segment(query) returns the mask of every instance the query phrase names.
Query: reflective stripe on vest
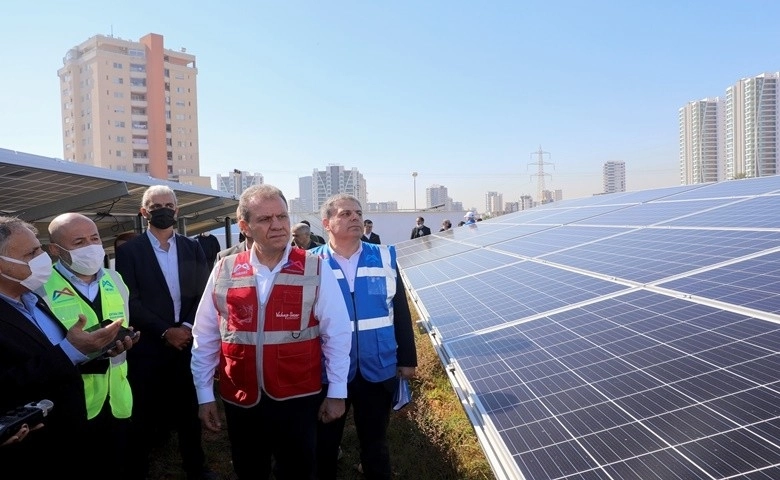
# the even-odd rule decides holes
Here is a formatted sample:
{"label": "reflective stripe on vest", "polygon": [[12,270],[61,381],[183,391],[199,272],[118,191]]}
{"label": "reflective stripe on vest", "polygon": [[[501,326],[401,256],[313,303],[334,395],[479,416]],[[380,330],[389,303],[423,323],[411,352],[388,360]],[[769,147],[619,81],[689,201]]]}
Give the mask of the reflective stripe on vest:
{"label": "reflective stripe on vest", "polygon": [[349,380],[354,379],[359,364],[362,377],[371,382],[383,381],[396,375],[397,349],[394,328],[393,298],[396,293],[397,272],[395,268],[395,251],[393,246],[371,244],[363,242],[354,284],[355,295],[351,294],[348,282],[337,261],[331,256],[327,246],[321,246],[309,251],[321,255],[328,260],[339,283],[350,317],[353,335],[350,356],[350,365]]}
{"label": "reflective stripe on vest", "polygon": [[[81,297],[75,289],[60,273],[57,269],[53,268],[52,274],[44,286],[46,302],[54,314],[68,330],[77,322],[79,314],[84,314],[87,319],[84,329],[98,324],[100,320],[108,319],[113,320],[123,318],[123,326],[128,326],[129,318],[127,309],[128,303],[128,291],[120,275],[113,270],[105,269],[99,281],[99,291],[101,296],[102,318],[98,318],[92,307]],[[130,418],[133,403],[131,390],[127,377],[127,361],[110,366],[104,374],[83,374],[88,419],[95,418],[102,409],[108,396],[114,418]]]}
{"label": "reflective stripe on vest", "polygon": [[319,258],[299,249],[292,249],[288,261],[276,277],[264,309],[260,309],[254,271],[250,261],[250,251],[222,259],[217,268],[213,301],[218,312],[222,344],[220,359],[220,393],[224,401],[242,406],[252,406],[259,402],[262,389],[272,398],[279,399],[310,395],[320,391],[321,350],[318,323],[313,316],[313,307],[317,297],[320,279],[319,270]]}

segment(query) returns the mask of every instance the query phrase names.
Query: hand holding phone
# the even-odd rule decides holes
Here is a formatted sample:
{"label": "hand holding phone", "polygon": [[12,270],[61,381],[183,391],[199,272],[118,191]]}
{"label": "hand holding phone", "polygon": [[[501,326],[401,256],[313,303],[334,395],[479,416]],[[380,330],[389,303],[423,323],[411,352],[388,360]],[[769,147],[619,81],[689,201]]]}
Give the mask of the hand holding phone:
{"label": "hand holding phone", "polygon": [[[94,358],[98,356],[104,355],[110,350],[116,347],[116,341],[123,341],[127,337],[134,338],[138,333],[121,325],[112,341],[101,349],[90,356]],[[102,321],[98,324],[84,330],[88,332],[93,332],[106,327],[112,324],[112,320],[107,319]]]}

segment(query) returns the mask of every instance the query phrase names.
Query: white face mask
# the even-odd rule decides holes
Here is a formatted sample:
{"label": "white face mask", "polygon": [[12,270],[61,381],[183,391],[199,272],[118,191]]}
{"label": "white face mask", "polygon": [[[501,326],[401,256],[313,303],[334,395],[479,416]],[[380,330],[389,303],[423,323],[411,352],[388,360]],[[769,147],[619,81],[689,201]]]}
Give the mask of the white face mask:
{"label": "white face mask", "polygon": [[65,249],[64,247],[58,246],[70,254],[71,263],[64,262],[70,269],[79,274],[86,275],[94,275],[103,265],[105,253],[102,245],[92,244],[87,246],[72,250]]}
{"label": "white face mask", "polygon": [[29,276],[22,280],[9,276],[3,273],[0,274],[5,278],[19,283],[31,291],[37,290],[47,282],[51,274],[52,268],[51,258],[45,252],[35,257],[29,262],[24,262],[10,257],[0,256],[3,259],[9,262],[28,266],[31,271]]}

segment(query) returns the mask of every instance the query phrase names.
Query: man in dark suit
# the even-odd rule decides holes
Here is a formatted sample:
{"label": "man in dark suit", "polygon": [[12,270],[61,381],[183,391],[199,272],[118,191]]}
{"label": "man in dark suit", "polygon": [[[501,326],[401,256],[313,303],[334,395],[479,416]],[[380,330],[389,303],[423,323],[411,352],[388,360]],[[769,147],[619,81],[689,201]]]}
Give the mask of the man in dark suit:
{"label": "man in dark suit", "polygon": [[369,219],[365,219],[363,223],[364,227],[364,233],[361,239],[362,241],[374,244],[381,244],[380,236],[373,232],[373,222]]}
{"label": "man in dark suit", "polygon": [[142,198],[141,215],[149,221],[148,231],[123,245],[116,253],[116,269],[122,276],[129,289],[130,325],[144,333],[144,340],[128,352],[129,380],[134,393],[132,452],[127,467],[134,469],[134,478],[144,478],[148,473],[149,455],[154,439],[174,428],[178,434],[179,449],[187,479],[213,478],[213,473],[206,468],[204,454],[201,443],[201,425],[198,415],[198,406],[190,367],[192,334],[191,329],[198,304],[209,274],[209,266],[202,249],[197,241],[174,232],[178,210],[176,196],[172,189],[162,184],[148,187]]}
{"label": "man in dark suit", "polygon": [[[239,232],[238,242],[237,244],[222,250],[217,253],[216,262],[224,257],[236,254],[241,252],[246,251],[252,247],[253,239],[245,236],[243,232]],[[237,209],[236,214],[236,223],[239,223],[242,218],[241,214],[240,209]]]}
{"label": "man in dark suit", "polygon": [[[57,478],[62,477],[91,478],[89,458],[75,453],[81,446],[94,444],[96,440],[83,438],[87,419],[85,392],[79,366],[89,361],[91,355],[112,342],[121,324],[121,320],[92,333],[83,330],[87,318],[82,315],[71,328],[66,330],[41,298],[33,292],[47,282],[52,270],[51,258],[42,250],[35,227],[17,218],[0,216],[0,321],[0,414],[20,406],[46,399],[53,402],[53,407],[44,420],[45,426],[38,431],[30,432],[23,441],[3,446],[0,450],[0,460],[5,476],[19,475],[25,478]],[[110,444],[111,438],[97,440]]]}
{"label": "man in dark suit", "polygon": [[411,239],[420,238],[418,237],[426,236],[431,234],[430,228],[424,225],[424,217],[417,217],[416,222],[416,227],[414,227],[411,233]]}

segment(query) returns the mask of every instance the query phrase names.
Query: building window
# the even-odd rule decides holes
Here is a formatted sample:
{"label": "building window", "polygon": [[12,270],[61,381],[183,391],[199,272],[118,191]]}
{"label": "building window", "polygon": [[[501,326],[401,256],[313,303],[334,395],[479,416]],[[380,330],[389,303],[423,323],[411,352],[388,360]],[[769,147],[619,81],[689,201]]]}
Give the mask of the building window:
{"label": "building window", "polygon": [[146,72],[146,70],[145,65],[141,64],[137,64],[131,63],[129,67],[131,72]]}
{"label": "building window", "polygon": [[112,80],[114,84],[123,84],[123,78],[121,77],[116,77]]}
{"label": "building window", "polygon": [[115,121],[114,126],[120,128],[124,128],[125,126],[125,122],[123,121]]}
{"label": "building window", "polygon": [[125,143],[125,137],[123,136],[117,136],[116,138],[116,142],[119,143]]}
{"label": "building window", "polygon": [[114,62],[113,65],[114,68],[117,69],[122,69],[123,67],[122,63]]}
{"label": "building window", "polygon": [[117,150],[116,152],[116,156],[118,157],[122,157],[123,155],[122,156],[122,152],[121,150]]}
{"label": "building window", "polygon": [[114,98],[124,98],[124,93],[122,92],[114,92]]}
{"label": "building window", "polygon": [[139,57],[143,58],[145,55],[145,51],[141,49],[134,49],[130,48],[132,49],[128,49],[128,55],[134,57]]}
{"label": "building window", "polygon": [[125,111],[124,106],[115,106],[114,111],[114,113],[124,113]]}

